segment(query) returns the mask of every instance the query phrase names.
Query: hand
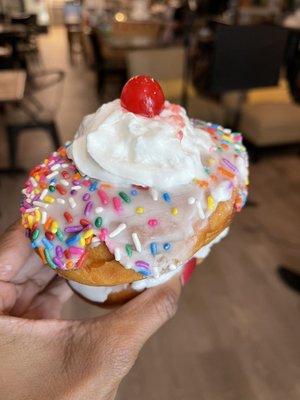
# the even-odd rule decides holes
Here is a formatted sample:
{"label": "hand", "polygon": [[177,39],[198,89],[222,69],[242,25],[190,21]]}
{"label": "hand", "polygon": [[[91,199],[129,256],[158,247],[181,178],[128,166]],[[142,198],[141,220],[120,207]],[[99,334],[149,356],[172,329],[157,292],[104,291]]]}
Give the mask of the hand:
{"label": "hand", "polygon": [[0,398],[5,400],[66,399],[110,400],[115,397],[119,384],[132,367],[143,345],[152,334],[176,312],[178,298],[181,290],[180,277],[176,277],[164,285],[147,290],[125,305],[103,317],[86,321],[66,321],[58,319],[62,305],[72,293],[65,282],[56,276],[54,271],[41,265],[39,259],[31,249],[20,224],[14,224],[0,239]]}

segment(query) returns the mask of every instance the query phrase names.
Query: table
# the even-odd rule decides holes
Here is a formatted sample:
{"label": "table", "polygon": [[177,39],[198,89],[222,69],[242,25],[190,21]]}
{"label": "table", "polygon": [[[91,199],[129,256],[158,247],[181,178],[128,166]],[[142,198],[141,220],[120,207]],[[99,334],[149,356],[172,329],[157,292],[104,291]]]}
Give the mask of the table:
{"label": "table", "polygon": [[[0,73],[0,104],[4,105],[8,103],[18,102],[22,100],[24,96],[27,73],[23,70],[2,70]],[[0,174],[8,174],[24,173],[25,171],[20,168],[0,168]]]}
{"label": "table", "polygon": [[25,86],[27,73],[23,70],[2,70],[0,73],[0,103],[5,103],[19,101],[24,97]]}
{"label": "table", "polygon": [[0,23],[0,35],[13,36],[17,36],[21,35],[21,36],[26,33],[26,28],[24,25],[20,24],[16,24]]}

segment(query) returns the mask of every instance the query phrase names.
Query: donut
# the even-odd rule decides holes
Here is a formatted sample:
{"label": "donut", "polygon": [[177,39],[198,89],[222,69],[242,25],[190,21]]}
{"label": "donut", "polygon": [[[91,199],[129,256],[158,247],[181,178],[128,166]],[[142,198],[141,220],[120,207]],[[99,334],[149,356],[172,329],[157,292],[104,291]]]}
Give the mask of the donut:
{"label": "donut", "polygon": [[72,142],[68,142],[31,170],[22,192],[21,206],[22,224],[33,248],[45,264],[65,278],[76,293],[90,301],[97,303],[116,304],[126,301],[145,289],[163,283],[181,271],[185,263],[193,257],[205,258],[214,244],[226,235],[234,214],[240,211],[246,202],[248,181],[248,158],[241,134],[216,124],[189,119],[183,107],[166,101],[159,85],[152,77],[138,76],[128,81],[123,90],[120,98],[103,105],[95,113],[85,117]]}

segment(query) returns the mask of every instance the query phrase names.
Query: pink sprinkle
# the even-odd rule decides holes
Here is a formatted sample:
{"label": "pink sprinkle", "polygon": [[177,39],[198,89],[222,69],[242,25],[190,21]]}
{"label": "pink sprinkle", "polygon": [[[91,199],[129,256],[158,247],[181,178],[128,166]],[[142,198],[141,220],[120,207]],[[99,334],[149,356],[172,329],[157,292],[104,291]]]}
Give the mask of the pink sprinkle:
{"label": "pink sprinkle", "polygon": [[87,187],[88,186],[90,185],[90,181],[88,180],[84,180],[83,179],[82,184]]}
{"label": "pink sprinkle", "polygon": [[101,189],[100,188],[97,192],[102,204],[103,205],[107,205],[109,203],[109,199],[105,191]]}
{"label": "pink sprinkle", "polygon": [[238,134],[240,135],[235,135],[234,137],[234,141],[237,142],[241,142],[242,140],[242,135]]}
{"label": "pink sprinkle", "polygon": [[99,237],[101,241],[105,241],[106,238],[108,234],[108,230],[106,228],[102,228],[99,233]]}
{"label": "pink sprinkle", "polygon": [[156,227],[158,224],[158,220],[156,219],[149,219],[148,221],[148,225],[152,227]]}
{"label": "pink sprinkle", "polygon": [[116,211],[119,212],[122,210],[122,206],[121,199],[117,197],[113,197],[113,205]]}
{"label": "pink sprinkle", "polygon": [[82,255],[84,253],[84,249],[78,247],[72,246],[70,247],[68,248],[70,249],[68,249],[71,254],[80,255]]}

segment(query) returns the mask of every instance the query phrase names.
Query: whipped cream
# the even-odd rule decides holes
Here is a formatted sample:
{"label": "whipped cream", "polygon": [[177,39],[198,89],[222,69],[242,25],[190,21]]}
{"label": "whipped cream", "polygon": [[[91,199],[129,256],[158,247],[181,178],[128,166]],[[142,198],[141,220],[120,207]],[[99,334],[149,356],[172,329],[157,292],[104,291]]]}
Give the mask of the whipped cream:
{"label": "whipped cream", "polygon": [[201,180],[206,178],[202,160],[214,144],[208,133],[200,128],[194,126],[187,116],[185,111],[182,107],[165,102],[165,106],[160,115],[150,118],[134,114],[125,110],[118,99],[103,105],[93,114],[86,116],[80,126],[73,143],[69,148],[68,155],[74,162],[81,173],[93,178],[115,184],[129,185],[133,184],[154,187],[158,189],[165,189],[190,183],[196,177]]}

